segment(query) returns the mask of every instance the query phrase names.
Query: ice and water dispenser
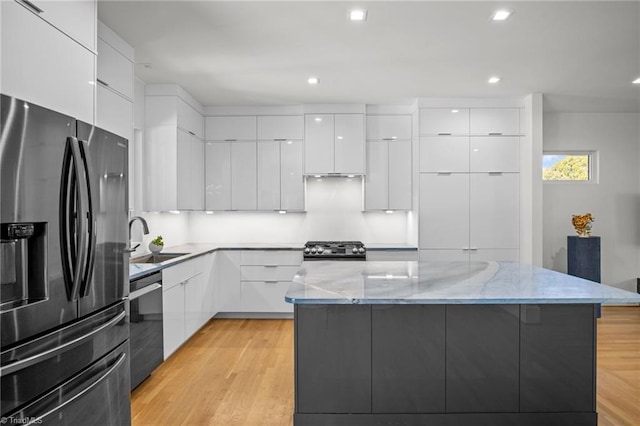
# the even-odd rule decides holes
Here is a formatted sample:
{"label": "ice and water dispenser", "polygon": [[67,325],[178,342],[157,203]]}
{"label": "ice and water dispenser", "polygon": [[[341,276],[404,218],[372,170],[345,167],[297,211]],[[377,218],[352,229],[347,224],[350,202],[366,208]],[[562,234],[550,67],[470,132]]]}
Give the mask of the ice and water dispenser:
{"label": "ice and water dispenser", "polygon": [[47,298],[47,287],[46,283],[47,277],[47,222],[36,222],[34,223],[2,223],[0,231],[0,310],[4,311]]}

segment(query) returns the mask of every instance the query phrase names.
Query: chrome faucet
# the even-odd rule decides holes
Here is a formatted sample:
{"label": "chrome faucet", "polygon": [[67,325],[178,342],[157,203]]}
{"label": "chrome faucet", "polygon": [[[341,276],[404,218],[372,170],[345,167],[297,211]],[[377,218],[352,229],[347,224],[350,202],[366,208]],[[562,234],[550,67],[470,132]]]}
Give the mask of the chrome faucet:
{"label": "chrome faucet", "polygon": [[[129,239],[130,243],[132,238],[131,234],[132,228],[133,223],[137,220],[141,222],[143,228],[143,232],[145,235],[149,234],[149,230],[148,225],[146,221],[143,217],[139,216],[133,216],[129,222]],[[126,252],[132,253],[134,251],[141,245],[137,243],[137,245],[128,249],[126,249]]]}

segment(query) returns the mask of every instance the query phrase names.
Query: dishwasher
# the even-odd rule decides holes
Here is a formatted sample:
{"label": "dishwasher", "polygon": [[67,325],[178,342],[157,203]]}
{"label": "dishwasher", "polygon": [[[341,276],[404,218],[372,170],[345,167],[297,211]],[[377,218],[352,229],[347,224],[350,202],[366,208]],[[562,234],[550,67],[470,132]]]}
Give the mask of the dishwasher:
{"label": "dishwasher", "polygon": [[130,280],[129,313],[131,358],[130,362],[131,380],[131,390],[133,390],[149,376],[157,366],[163,362],[163,323],[162,300],[162,275],[160,271],[142,277]]}

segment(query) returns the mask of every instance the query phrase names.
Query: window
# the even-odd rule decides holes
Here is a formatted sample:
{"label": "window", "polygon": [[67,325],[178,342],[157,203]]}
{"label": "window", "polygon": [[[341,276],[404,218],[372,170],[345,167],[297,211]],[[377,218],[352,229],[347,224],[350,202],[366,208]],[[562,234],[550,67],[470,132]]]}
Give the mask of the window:
{"label": "window", "polygon": [[564,151],[560,152],[543,152],[542,171],[543,182],[584,182],[597,183],[597,152],[593,151],[584,151],[580,152],[572,151]]}

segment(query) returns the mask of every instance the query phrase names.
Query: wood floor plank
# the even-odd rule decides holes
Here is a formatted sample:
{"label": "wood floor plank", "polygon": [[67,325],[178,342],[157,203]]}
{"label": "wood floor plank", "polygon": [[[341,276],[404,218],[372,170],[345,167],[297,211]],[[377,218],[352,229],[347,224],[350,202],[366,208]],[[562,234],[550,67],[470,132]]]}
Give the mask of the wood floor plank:
{"label": "wood floor plank", "polygon": [[[132,426],[188,425],[235,426],[291,426],[292,422],[294,392],[293,387],[293,320],[258,320],[214,319],[207,324],[166,361],[140,386],[132,394]],[[640,426],[640,307],[603,307],[603,316],[598,321],[598,347],[597,406],[600,426]]]}

